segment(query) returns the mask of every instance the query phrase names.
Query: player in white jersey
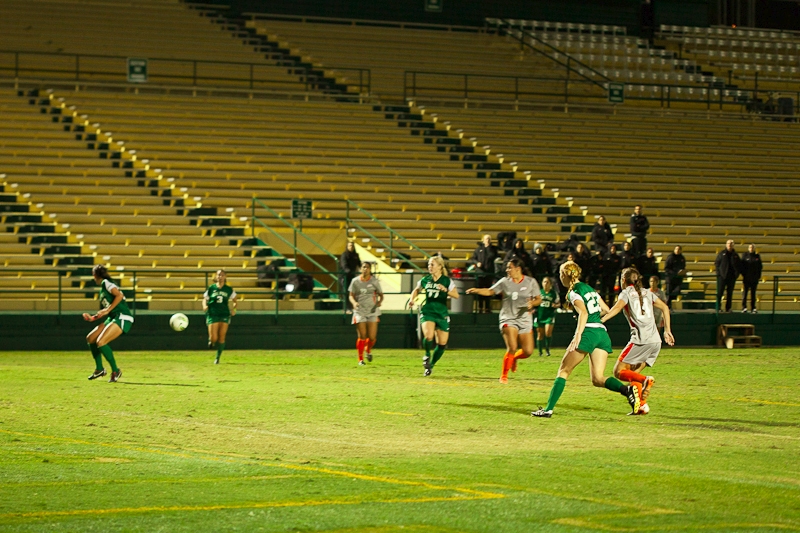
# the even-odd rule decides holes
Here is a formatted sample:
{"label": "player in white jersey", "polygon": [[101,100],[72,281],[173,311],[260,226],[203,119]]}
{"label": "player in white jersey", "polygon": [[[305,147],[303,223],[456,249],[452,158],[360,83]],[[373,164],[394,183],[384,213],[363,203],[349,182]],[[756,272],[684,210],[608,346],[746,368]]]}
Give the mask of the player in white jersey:
{"label": "player in white jersey", "polygon": [[674,338],[671,332],[669,308],[656,294],[642,287],[642,275],[634,268],[628,268],[622,271],[623,288],[616,303],[602,319],[604,323],[623,310],[630,327],[631,339],[621,354],[614,368],[614,374],[619,380],[628,381],[641,389],[641,406],[637,414],[647,414],[649,410],[647,400],[655,378],[638,373],[645,368],[653,366],[660,352],[662,343],[655,317],[654,310],[659,310],[663,313],[664,327],[664,339],[670,346],[674,345]]}
{"label": "player in white jersey", "polygon": [[376,342],[379,318],[381,312],[380,307],[384,297],[380,283],[371,273],[371,263],[363,262],[361,266],[361,275],[352,280],[348,290],[349,299],[353,307],[353,317],[352,322],[356,327],[358,337],[357,348],[359,365],[365,365],[364,358],[366,351],[366,360],[372,362],[372,348]]}
{"label": "player in white jersey", "polygon": [[538,283],[534,278],[524,275],[522,261],[515,258],[509,261],[506,268],[508,276],[498,281],[490,288],[472,288],[467,290],[467,294],[477,294],[483,296],[492,296],[500,293],[504,294],[500,315],[500,329],[507,348],[503,363],[502,373],[500,379],[500,383],[507,383],[509,370],[516,371],[516,360],[530,357],[534,349],[533,332],[533,319],[531,313],[541,302],[541,295]]}

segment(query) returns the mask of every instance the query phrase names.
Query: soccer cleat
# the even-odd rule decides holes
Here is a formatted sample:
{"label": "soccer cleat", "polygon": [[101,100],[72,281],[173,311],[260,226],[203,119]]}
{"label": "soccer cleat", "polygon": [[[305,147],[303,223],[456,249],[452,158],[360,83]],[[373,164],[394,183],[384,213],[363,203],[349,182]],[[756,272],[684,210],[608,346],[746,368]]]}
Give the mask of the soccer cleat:
{"label": "soccer cleat", "polygon": [[754,307],[751,311],[751,313],[756,314],[758,313],[758,310],[755,308]]}
{"label": "soccer cleat", "polygon": [[424,356],[422,360],[423,362],[423,367],[426,369],[430,368],[429,367],[430,357],[428,356]]}
{"label": "soccer cleat", "polygon": [[432,369],[426,367],[424,371],[424,376],[430,376],[432,372]]}
{"label": "soccer cleat", "polygon": [[508,384],[508,380],[507,376],[501,376],[499,379],[499,383],[504,384]]}
{"label": "soccer cleat", "polygon": [[744,313],[748,313],[748,312],[747,308],[743,308],[741,312]]}
{"label": "soccer cleat", "polygon": [[653,376],[647,376],[642,384],[641,397],[642,404],[645,404],[649,396],[651,388],[653,387],[655,381]]}
{"label": "soccer cleat", "polygon": [[88,380],[94,380],[98,378],[102,377],[106,375],[106,371],[103,369],[99,370],[95,370],[88,378]]}
{"label": "soccer cleat", "polygon": [[208,347],[209,349],[213,349],[213,344],[211,340],[209,339],[208,343]]}
{"label": "soccer cleat", "polygon": [[551,356],[551,353],[549,349],[547,349],[546,352],[546,356],[549,357]]}
{"label": "soccer cleat", "polygon": [[114,383],[118,381],[121,378],[122,374],[121,369],[116,372],[112,372],[109,381],[109,383]]}
{"label": "soccer cleat", "polygon": [[539,351],[539,357],[542,357],[543,356],[543,352],[541,351]]}
{"label": "soccer cleat", "polygon": [[218,358],[217,356],[214,361],[214,364],[219,364],[220,360],[219,356]]}
{"label": "soccer cleat", "polygon": [[372,362],[373,358],[373,355],[370,353],[366,353],[365,355],[367,362]]}
{"label": "soccer cleat", "polygon": [[531,416],[536,417],[548,418],[552,417],[553,411],[551,410],[546,410],[540,406],[538,410],[534,411],[532,411]]}
{"label": "soccer cleat", "polygon": [[361,360],[358,363],[359,366],[366,366],[366,365],[365,361]]}
{"label": "soccer cleat", "polygon": [[628,402],[632,409],[632,413],[638,413],[641,405],[641,385],[636,382],[632,382],[628,390],[627,398]]}

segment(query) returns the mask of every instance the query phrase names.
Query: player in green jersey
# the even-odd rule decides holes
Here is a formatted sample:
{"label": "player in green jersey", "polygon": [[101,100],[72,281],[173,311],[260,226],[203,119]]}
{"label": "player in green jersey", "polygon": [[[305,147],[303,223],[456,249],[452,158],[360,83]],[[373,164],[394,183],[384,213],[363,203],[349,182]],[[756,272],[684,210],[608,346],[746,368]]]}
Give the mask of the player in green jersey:
{"label": "player in green jersey", "polygon": [[134,320],[121,291],[112,281],[105,267],[101,265],[95,265],[91,271],[95,282],[99,288],[99,297],[101,309],[97,314],[93,315],[86,313],[82,315],[85,320],[91,322],[105,318],[103,324],[96,326],[86,337],[91,352],[96,364],[96,369],[87,379],[94,380],[107,374],[101,361],[104,356],[113,370],[108,382],[117,382],[121,377],[122,373],[116,362],[113,352],[109,344],[121,335],[128,332],[133,324]]}
{"label": "player in green jersey", "polygon": [[447,297],[458,299],[459,296],[454,284],[447,275],[443,259],[439,255],[429,258],[428,267],[429,274],[423,277],[412,292],[409,301],[409,307],[413,308],[415,300],[421,293],[423,300],[419,307],[420,314],[419,319],[423,335],[423,346],[426,354],[423,360],[424,376],[430,375],[434,366],[444,354],[449,337],[449,315],[447,307]]}
{"label": "player in green jersey", "polygon": [[536,316],[536,325],[539,355],[542,357],[544,348],[548,357],[551,355],[550,350],[550,345],[554,327],[556,311],[561,305],[558,292],[554,289],[552,279],[546,276],[543,280],[541,299],[543,300],[537,309]]}
{"label": "player in green jersey", "polygon": [[212,348],[216,347],[217,353],[214,364],[219,364],[220,358],[225,346],[227,333],[231,317],[236,315],[237,297],[235,290],[226,284],[226,271],[218,270],[214,278],[214,283],[208,287],[203,296],[203,309],[206,315],[209,336],[208,347]]}
{"label": "player in green jersey", "polygon": [[590,372],[593,385],[597,387],[603,387],[626,396],[634,414],[639,412],[641,399],[639,390],[634,386],[625,385],[615,377],[604,378],[604,373],[608,356],[612,351],[611,342],[600,315],[608,312],[609,308],[592,287],[579,281],[582,269],[575,263],[568,260],[560,267],[560,278],[563,285],[568,288],[568,300],[578,314],[578,321],[574,337],[569,345],[561,362],[557,377],[551,390],[547,406],[532,412],[532,416],[548,418],[552,416],[553,410],[565,387],[567,379],[576,366],[588,355],[590,359]]}

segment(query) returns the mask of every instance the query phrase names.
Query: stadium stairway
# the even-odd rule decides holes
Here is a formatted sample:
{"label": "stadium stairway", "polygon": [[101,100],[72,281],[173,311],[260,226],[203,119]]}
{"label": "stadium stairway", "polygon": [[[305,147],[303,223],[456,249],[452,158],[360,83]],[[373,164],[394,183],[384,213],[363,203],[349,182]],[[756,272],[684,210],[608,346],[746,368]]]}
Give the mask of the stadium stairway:
{"label": "stadium stairway", "polygon": [[[86,304],[69,300],[95,296],[89,270],[94,263],[104,264],[121,279],[122,290],[138,289],[137,308],[146,309],[153,293],[161,293],[159,305],[169,305],[168,299],[196,301],[206,285],[208,271],[228,267],[233,283],[245,290],[255,288],[255,268],[282,257],[263,243],[246,235],[247,226],[229,209],[222,215],[217,208],[203,204],[199,191],[177,186],[119,141],[53,95],[33,91],[24,96],[30,106],[25,108],[18,97],[2,98],[5,122],[0,127],[0,168],[6,170],[2,208],[7,234],[13,234],[19,243],[3,242],[5,266],[10,268],[1,279],[4,291],[28,287],[42,291],[44,300],[54,304],[60,274],[70,278],[64,288],[73,288],[59,304],[67,307]],[[30,298],[36,292],[9,292],[14,309],[40,306],[42,298]],[[53,272],[24,272],[29,267],[50,265]],[[315,296],[327,296],[327,290],[316,290]],[[283,270],[296,270],[290,261]]]}

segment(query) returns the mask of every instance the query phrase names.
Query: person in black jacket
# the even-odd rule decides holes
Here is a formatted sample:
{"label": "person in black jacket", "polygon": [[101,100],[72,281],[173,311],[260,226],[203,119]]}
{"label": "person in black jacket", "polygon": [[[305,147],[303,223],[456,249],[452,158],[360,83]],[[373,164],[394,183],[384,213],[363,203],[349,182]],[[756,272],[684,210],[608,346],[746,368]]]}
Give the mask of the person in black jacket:
{"label": "person in black jacket", "polygon": [[604,216],[600,215],[592,230],[591,239],[594,244],[595,250],[603,251],[603,254],[607,253],[609,245],[613,243],[614,239],[614,236],[610,226],[607,222]]}
{"label": "person in black jacket", "polygon": [[526,275],[530,275],[533,269],[533,264],[531,256],[525,249],[523,240],[518,238],[514,242],[513,248],[507,253],[503,261],[505,266],[513,258],[519,258],[524,267],[523,271]]}
{"label": "person in black jacket", "polygon": [[[472,257],[469,262],[475,266],[476,284],[476,288],[489,288],[495,283],[495,261],[498,256],[498,247],[492,244],[492,240],[490,235],[486,234],[473,253]],[[488,313],[491,309],[491,297],[477,296],[477,312],[482,313]]]}
{"label": "person in black jacket", "polygon": [[[352,281],[357,275],[360,275],[360,270],[362,262],[359,257],[356,251],[354,242],[351,241],[346,244],[346,249],[341,255],[339,259],[340,279],[341,294],[345,294],[349,288]],[[352,309],[352,305],[349,301],[349,298],[346,298],[348,310]]]}
{"label": "person in black jacket", "polygon": [[590,256],[589,265],[588,284],[599,293],[601,292],[600,284],[604,275],[605,261],[605,253],[601,250],[596,250],[594,254]]}
{"label": "person in black jacket", "polygon": [[[620,255],[620,276],[622,270],[635,266],[635,262],[636,258],[633,253],[632,249],[632,245],[630,241],[625,241],[623,245],[623,250]],[[618,277],[616,286],[622,287],[622,281],[620,277]]]}
{"label": "person in black jacket", "polygon": [[[636,205],[630,219],[630,232],[632,239],[632,248],[633,254],[637,257],[644,255],[647,247],[647,233],[650,227],[649,222],[646,216],[642,214],[642,209],[641,205]],[[642,279],[648,279],[644,275]]]}
{"label": "person in black jacket", "polygon": [[741,271],[741,260],[734,248],[734,240],[727,240],[725,248],[717,256],[715,262],[717,281],[717,288],[716,307],[717,311],[721,311],[721,302],[723,291],[726,293],[726,305],[725,312],[730,312],[732,305],[732,296],[736,281]]}
{"label": "person in black jacket", "polygon": [[636,265],[637,269],[641,275],[642,283],[643,287],[649,288],[649,279],[653,276],[660,277],[659,274],[657,261],[652,248],[648,248],[645,255],[639,257],[636,261]]}
{"label": "person in black jacket", "polygon": [[580,281],[585,282],[587,281],[589,274],[589,264],[591,256],[586,246],[582,243],[578,243],[574,253],[574,261],[581,269]]}
{"label": "person in black jacket", "polygon": [[543,245],[536,245],[532,259],[533,264],[532,277],[539,283],[540,287],[544,278],[553,276],[552,262]]}
{"label": "person in black jacket", "polygon": [[757,286],[760,280],[763,266],[760,256],[757,252],[754,244],[748,245],[748,252],[744,253],[741,258],[741,264],[743,284],[742,312],[747,312],[747,295],[749,290],[751,297],[750,311],[757,314],[756,301],[756,292]]}
{"label": "person in black jacket", "polygon": [[606,303],[610,306],[614,303],[616,295],[615,287],[617,282],[617,278],[621,270],[621,258],[617,251],[616,245],[612,244],[609,248],[608,252],[604,258],[604,264],[601,283],[601,296]]}
{"label": "person in black jacket", "polygon": [[666,259],[664,272],[665,272],[666,285],[665,290],[667,298],[667,305],[671,308],[671,302],[680,295],[682,290],[682,282],[683,278],[686,273],[686,260],[682,253],[682,247],[678,245],[674,249],[672,253]]}

